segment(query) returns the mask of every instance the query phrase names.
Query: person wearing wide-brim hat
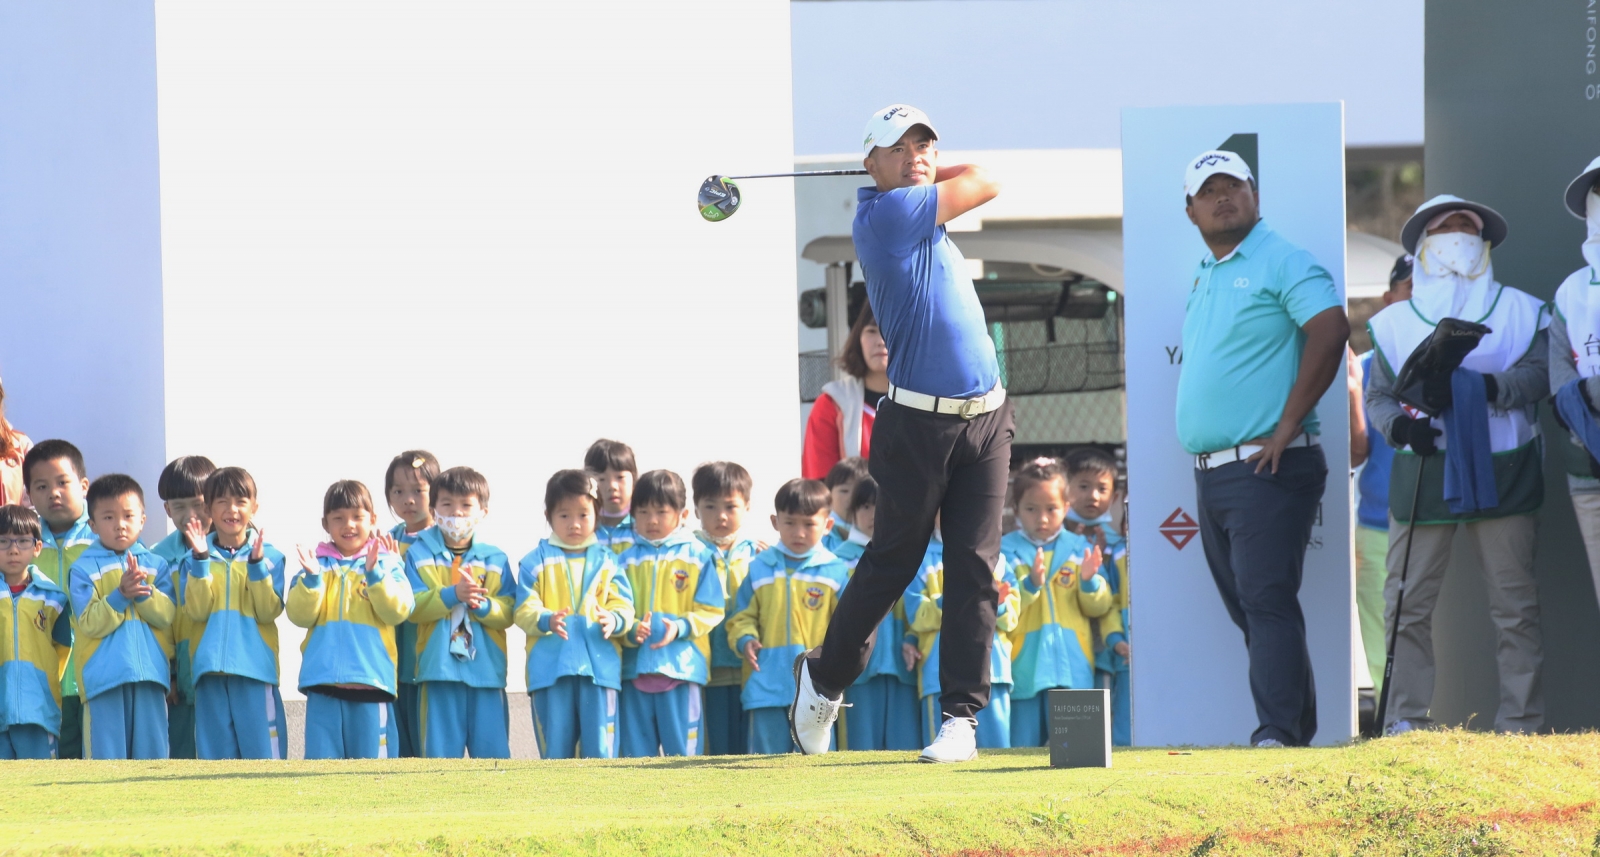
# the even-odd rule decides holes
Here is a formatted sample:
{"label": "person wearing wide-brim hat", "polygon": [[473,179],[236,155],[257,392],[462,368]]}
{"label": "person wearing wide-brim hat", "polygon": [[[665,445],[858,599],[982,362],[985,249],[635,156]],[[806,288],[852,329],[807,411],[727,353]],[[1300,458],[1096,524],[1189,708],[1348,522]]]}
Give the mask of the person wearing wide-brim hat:
{"label": "person wearing wide-brim hat", "polygon": [[1600,596],[1600,459],[1600,423],[1596,415],[1600,400],[1600,186],[1600,158],[1596,158],[1567,188],[1564,199],[1569,212],[1586,222],[1586,236],[1581,248],[1585,265],[1568,276],[1558,288],[1554,301],[1555,312],[1550,325],[1549,361],[1550,387],[1554,391],[1557,419],[1569,429],[1569,443],[1553,443],[1566,469],[1568,489],[1586,547],[1596,590]]}
{"label": "person wearing wide-brim hat", "polygon": [[[1550,314],[1546,302],[1496,281],[1490,254],[1507,240],[1506,220],[1489,206],[1443,194],[1420,206],[1401,231],[1402,244],[1414,257],[1412,299],[1386,307],[1368,322],[1377,356],[1367,392],[1368,415],[1396,452],[1390,482],[1390,536],[1385,625],[1392,628],[1406,551],[1410,542],[1409,566],[1397,630],[1385,730],[1392,734],[1430,726],[1435,670],[1431,620],[1458,528],[1474,540],[1487,581],[1491,617],[1496,628],[1501,701],[1493,724],[1497,731],[1532,732],[1545,724],[1541,681],[1542,649],[1537,592],[1533,571],[1537,511],[1543,500],[1542,445],[1535,405],[1549,395],[1547,328]],[[1445,317],[1479,323],[1491,328],[1453,374],[1423,385],[1423,404],[1443,413],[1438,421],[1400,402],[1394,382],[1406,360]]]}

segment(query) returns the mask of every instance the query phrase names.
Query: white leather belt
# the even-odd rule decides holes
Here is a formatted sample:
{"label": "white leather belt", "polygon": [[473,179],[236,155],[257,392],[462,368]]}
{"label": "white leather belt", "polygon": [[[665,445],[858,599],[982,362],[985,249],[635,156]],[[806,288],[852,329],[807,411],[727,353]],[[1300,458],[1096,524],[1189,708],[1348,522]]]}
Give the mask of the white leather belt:
{"label": "white leather belt", "polygon": [[998,409],[1006,399],[1006,390],[998,382],[991,390],[982,396],[966,399],[933,396],[901,388],[891,384],[886,398],[900,405],[927,412],[950,415],[956,415],[969,420],[981,415]]}
{"label": "white leather belt", "polygon": [[[1264,447],[1258,444],[1246,444],[1215,452],[1199,454],[1195,458],[1197,470],[1207,470],[1227,464],[1246,461],[1252,456],[1262,451]],[[1301,447],[1312,447],[1320,445],[1320,436],[1302,433],[1288,443],[1286,449]]]}

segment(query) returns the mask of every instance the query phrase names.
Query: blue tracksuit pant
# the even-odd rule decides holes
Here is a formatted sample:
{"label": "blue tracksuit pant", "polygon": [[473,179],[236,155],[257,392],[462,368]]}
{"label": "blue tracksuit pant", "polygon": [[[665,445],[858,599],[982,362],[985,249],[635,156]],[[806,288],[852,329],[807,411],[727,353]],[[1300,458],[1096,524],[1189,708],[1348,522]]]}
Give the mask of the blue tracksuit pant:
{"label": "blue tracksuit pant", "polygon": [[702,723],[707,755],[742,755],[749,752],[746,731],[746,720],[741,699],[742,687],[736,684],[707,687],[704,690],[704,707]]}
{"label": "blue tracksuit pant", "polygon": [[192,699],[187,701],[180,699],[177,703],[169,703],[168,717],[169,723],[169,741],[170,759],[197,759],[195,709]]}
{"label": "blue tracksuit pant", "polygon": [[[976,746],[985,749],[998,749],[1011,747],[1011,714],[1010,685],[991,684],[989,704],[977,712]],[[930,695],[922,698],[922,716],[924,741],[930,745],[937,735],[943,720],[939,700],[936,696]]]}
{"label": "blue tracksuit pant", "polygon": [[1129,670],[1125,668],[1113,672],[1096,671],[1097,687],[1109,690],[1112,719],[1112,741],[1114,746],[1131,746],[1131,678]]}
{"label": "blue tracksuit pant", "polygon": [[703,688],[697,684],[685,682],[667,691],[650,693],[638,690],[632,681],[624,681],[621,696],[620,734],[621,756],[633,758],[663,756],[694,756],[703,754],[704,749],[701,743],[703,708]]}
{"label": "blue tracksuit pant", "polygon": [[1048,688],[1040,691],[1035,696],[1027,699],[1011,699],[1010,747],[1036,747],[1045,745],[1048,732]]}
{"label": "blue tracksuit pant", "polygon": [[748,747],[750,754],[781,754],[799,751],[792,741],[787,707],[763,707],[746,710]]}
{"label": "blue tracksuit pant", "polygon": [[359,702],[340,699],[316,692],[308,692],[306,702],[305,759],[339,759],[394,758],[398,747],[398,731],[394,722],[392,702]]}
{"label": "blue tracksuit pant", "polygon": [[845,701],[850,707],[844,709],[839,729],[839,742],[846,750],[906,750],[921,749],[916,689],[914,685],[902,683],[894,675],[878,675],[864,683],[853,685],[845,691]]}
{"label": "blue tracksuit pant", "polygon": [[398,695],[395,704],[395,716],[399,741],[400,757],[420,757],[422,753],[422,737],[420,705],[420,685],[412,682],[401,682],[398,686]]}
{"label": "blue tracksuit pant", "polygon": [[31,724],[18,724],[0,731],[0,760],[37,759],[51,760],[57,757],[57,737],[49,732],[43,727]]}
{"label": "blue tracksuit pant", "polygon": [[532,716],[540,757],[544,759],[567,759],[579,754],[584,758],[616,758],[617,751],[618,694],[616,690],[599,686],[586,676],[562,676],[550,687],[532,692]]}
{"label": "blue tracksuit pant", "polygon": [[238,759],[287,759],[287,724],[279,687],[241,676],[212,673],[199,677],[195,684],[195,739],[197,758],[211,760]]}
{"label": "blue tracksuit pant", "polygon": [[112,759],[167,759],[169,754],[166,688],[155,682],[132,682],[111,688],[88,700],[84,715],[84,758],[97,760]]}
{"label": "blue tracksuit pant", "polygon": [[422,740],[421,755],[430,758],[460,758],[467,752],[474,758],[509,758],[509,724],[507,700],[503,688],[475,688],[464,683],[438,681],[417,684]]}

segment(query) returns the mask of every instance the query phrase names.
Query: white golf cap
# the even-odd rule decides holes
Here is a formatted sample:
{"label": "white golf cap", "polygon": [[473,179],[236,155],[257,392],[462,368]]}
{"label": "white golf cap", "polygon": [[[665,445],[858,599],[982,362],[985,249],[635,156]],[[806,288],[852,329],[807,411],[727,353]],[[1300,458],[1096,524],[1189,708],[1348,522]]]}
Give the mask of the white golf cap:
{"label": "white golf cap", "polygon": [[1569,212],[1581,220],[1586,219],[1587,209],[1587,197],[1600,178],[1600,156],[1591,161],[1582,173],[1570,183],[1564,194],[1564,199]]}
{"label": "white golf cap", "polygon": [[869,120],[865,129],[863,146],[864,154],[870,154],[875,147],[894,145],[912,126],[920,124],[926,126],[937,141],[938,133],[925,113],[917,108],[903,104],[893,104],[876,111]]}
{"label": "white golf cap", "polygon": [[1194,196],[1209,177],[1216,174],[1226,174],[1245,181],[1253,181],[1253,175],[1248,165],[1239,154],[1223,150],[1212,150],[1200,154],[1188,164],[1185,171],[1184,184],[1186,196]]}

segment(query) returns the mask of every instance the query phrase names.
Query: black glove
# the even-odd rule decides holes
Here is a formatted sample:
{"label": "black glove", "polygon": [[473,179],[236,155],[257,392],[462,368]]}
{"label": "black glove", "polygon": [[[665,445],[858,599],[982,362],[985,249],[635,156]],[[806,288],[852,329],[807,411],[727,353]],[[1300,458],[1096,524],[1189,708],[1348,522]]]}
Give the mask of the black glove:
{"label": "black glove", "polygon": [[1412,418],[1403,416],[1397,418],[1391,426],[1390,438],[1397,447],[1410,446],[1413,452],[1424,457],[1436,454],[1438,450],[1434,439],[1442,435],[1442,431],[1431,426],[1431,421],[1427,418]]}
{"label": "black glove", "polygon": [[1430,412],[1441,413],[1450,407],[1453,401],[1450,373],[1427,377],[1423,382],[1422,389],[1422,400]]}
{"label": "black glove", "polygon": [[1492,410],[1498,395],[1498,383],[1493,375],[1485,373],[1482,376],[1485,388],[1487,402]]}

